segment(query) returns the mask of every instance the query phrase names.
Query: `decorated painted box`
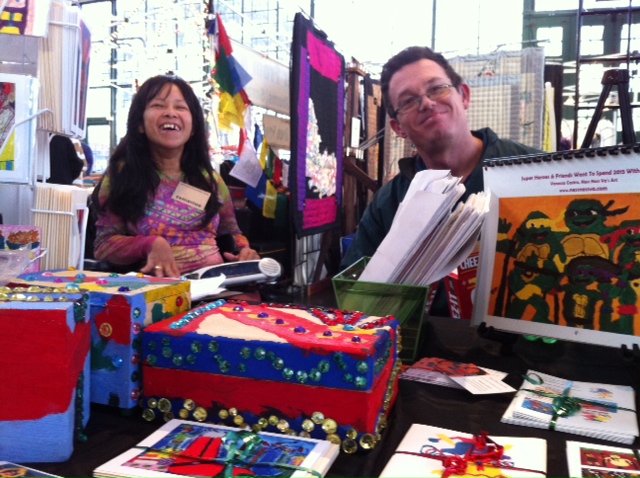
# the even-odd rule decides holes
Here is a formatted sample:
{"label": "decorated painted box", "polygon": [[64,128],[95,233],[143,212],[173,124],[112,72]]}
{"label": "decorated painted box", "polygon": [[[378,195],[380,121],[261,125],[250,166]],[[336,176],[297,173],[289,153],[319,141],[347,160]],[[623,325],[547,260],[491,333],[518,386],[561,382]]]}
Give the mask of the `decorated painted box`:
{"label": "decorated painted box", "polygon": [[0,459],[18,463],[35,462],[60,462],[69,459],[73,451],[75,441],[82,438],[90,413],[89,393],[90,387],[90,321],[88,311],[88,295],[84,293],[62,294],[49,292],[40,294],[0,287],[0,369]]}
{"label": "decorated painted box", "polygon": [[149,420],[177,417],[240,426],[248,425],[255,430],[276,431],[306,435],[339,443],[346,452],[375,447],[396,397],[398,369],[398,322],[392,317],[376,317],[354,312],[292,306],[241,303],[221,300],[200,306],[188,312],[149,326],[143,331],[143,416]]}
{"label": "decorated painted box", "polygon": [[85,290],[89,293],[91,328],[91,402],[126,409],[137,407],[142,384],[140,356],[142,344],[141,330],[145,326],[188,310],[191,306],[189,281],[133,275],[112,274],[103,272],[68,270],[57,270],[23,274],[13,283],[31,286],[53,287],[63,291]]}

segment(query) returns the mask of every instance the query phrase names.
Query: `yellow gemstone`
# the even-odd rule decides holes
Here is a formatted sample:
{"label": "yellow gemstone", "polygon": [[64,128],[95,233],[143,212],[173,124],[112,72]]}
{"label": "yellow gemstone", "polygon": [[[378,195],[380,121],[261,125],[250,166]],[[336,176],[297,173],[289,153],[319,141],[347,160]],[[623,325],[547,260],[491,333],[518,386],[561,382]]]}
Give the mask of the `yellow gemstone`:
{"label": "yellow gemstone", "polygon": [[279,420],[276,426],[277,427],[279,431],[284,432],[290,428],[290,426],[288,422],[286,420],[282,419],[280,420]]}
{"label": "yellow gemstone", "polygon": [[355,428],[351,428],[347,430],[346,435],[348,439],[354,440],[357,438],[358,434],[357,430],[353,429]]}
{"label": "yellow gemstone", "polygon": [[238,415],[238,410],[235,408],[230,408],[229,411],[229,415],[234,416]]}
{"label": "yellow gemstone", "polygon": [[143,411],[142,416],[146,421],[153,421],[155,418],[155,412],[151,409],[148,408]]}
{"label": "yellow gemstone", "polygon": [[171,412],[169,412],[164,414],[163,418],[165,422],[168,422],[174,419],[175,417],[173,413]]}
{"label": "yellow gemstone", "polygon": [[251,427],[252,432],[256,433],[260,433],[262,430],[261,426],[257,423],[252,426]]}
{"label": "yellow gemstone", "polygon": [[185,409],[191,411],[195,409],[195,403],[192,399],[189,399],[185,400],[183,405]]}
{"label": "yellow gemstone", "polygon": [[341,441],[340,437],[336,434],[332,433],[327,435],[326,440],[331,442],[332,443],[337,445],[341,445]]}
{"label": "yellow gemstone", "polygon": [[347,454],[352,454],[356,453],[358,449],[358,445],[356,441],[354,439],[350,438],[346,438],[342,443],[341,447],[343,451]]}
{"label": "yellow gemstone", "polygon": [[315,427],[315,425],[313,421],[309,419],[305,419],[302,423],[301,426],[304,431],[309,432],[313,431]]}
{"label": "yellow gemstone", "polygon": [[381,431],[387,428],[388,424],[388,420],[386,415],[385,414],[381,414],[377,425],[377,430],[380,431]]}
{"label": "yellow gemstone", "polygon": [[218,413],[219,418],[223,419],[221,420],[226,420],[229,416],[229,411],[228,411],[225,409],[221,409]]}
{"label": "yellow gemstone", "polygon": [[296,431],[290,428],[283,432],[287,435],[292,436],[297,436],[297,435]]}
{"label": "yellow gemstone", "polygon": [[238,414],[234,416],[233,419],[234,424],[238,426],[242,426],[244,423],[244,418],[242,417],[243,416]]}
{"label": "yellow gemstone", "polygon": [[301,431],[299,434],[300,437],[307,438],[311,438],[311,434],[305,431]]}
{"label": "yellow gemstone", "polygon": [[258,419],[257,425],[262,429],[263,429],[267,428],[269,424],[267,419],[263,417],[262,417]]}
{"label": "yellow gemstone", "polygon": [[157,400],[154,398],[150,398],[147,403],[148,407],[151,408],[156,408],[157,406]]}
{"label": "yellow gemstone", "polygon": [[325,419],[325,417],[323,413],[321,412],[314,412],[311,417],[311,420],[317,425],[318,425],[322,424]]}
{"label": "yellow gemstone", "polygon": [[270,417],[269,415],[268,421],[269,425],[274,426],[278,425],[279,419],[277,416],[273,415],[271,415]]}
{"label": "yellow gemstone", "polygon": [[164,398],[161,398],[157,403],[157,407],[160,412],[165,413],[169,412],[171,409],[171,403],[168,399]]}
{"label": "yellow gemstone", "polygon": [[178,414],[181,419],[187,419],[189,416],[189,412],[187,409],[183,408],[179,411],[179,414]]}
{"label": "yellow gemstone", "polygon": [[326,418],[322,424],[322,429],[328,434],[333,434],[337,432],[338,426],[337,422],[334,419]]}
{"label": "yellow gemstone", "polygon": [[198,421],[202,423],[206,419],[208,415],[206,410],[202,407],[197,407],[193,412],[193,418]]}
{"label": "yellow gemstone", "polygon": [[372,449],[376,446],[376,441],[374,436],[368,433],[366,433],[361,436],[360,441],[360,445],[363,449],[368,450]]}

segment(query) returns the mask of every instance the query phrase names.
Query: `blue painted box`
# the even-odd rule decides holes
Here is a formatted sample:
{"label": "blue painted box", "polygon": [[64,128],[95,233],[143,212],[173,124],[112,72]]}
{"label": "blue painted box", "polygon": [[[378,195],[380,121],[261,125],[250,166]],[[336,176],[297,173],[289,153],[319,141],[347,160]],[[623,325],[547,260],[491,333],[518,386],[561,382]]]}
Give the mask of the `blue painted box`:
{"label": "blue painted box", "polygon": [[91,402],[129,410],[137,406],[142,386],[140,357],[142,344],[141,333],[144,326],[173,316],[190,309],[190,282],[175,279],[116,274],[92,271],[58,270],[22,274],[13,285],[53,287],[63,291],[87,291],[89,295],[91,326]]}

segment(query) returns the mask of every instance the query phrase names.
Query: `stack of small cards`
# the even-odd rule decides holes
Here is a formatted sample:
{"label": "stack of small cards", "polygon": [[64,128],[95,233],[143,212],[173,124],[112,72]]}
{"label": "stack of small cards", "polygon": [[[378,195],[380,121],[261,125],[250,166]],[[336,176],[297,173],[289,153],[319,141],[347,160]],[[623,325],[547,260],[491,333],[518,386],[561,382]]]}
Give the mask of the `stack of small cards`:
{"label": "stack of small cards", "polygon": [[239,476],[261,476],[320,477],[324,476],[339,454],[339,446],[328,441],[266,432],[255,433],[242,429],[191,421],[172,419],[137,445],[94,470],[94,477],[149,478],[189,476],[194,477]]}
{"label": "stack of small cards", "polygon": [[639,434],[635,402],[635,390],[631,387],[597,383],[572,381],[534,371],[529,370],[521,387],[501,419],[503,423],[550,429],[622,443],[631,444]]}
{"label": "stack of small cards", "polygon": [[485,477],[546,477],[547,442],[539,438],[476,436],[471,434],[422,424],[412,424],[379,477],[435,477],[440,478],[448,476]]}
{"label": "stack of small cards", "polygon": [[514,388],[503,382],[506,373],[478,366],[474,364],[456,362],[434,357],[428,357],[421,359],[402,372],[399,378],[450,387],[465,389],[474,394],[488,394],[514,392]]}

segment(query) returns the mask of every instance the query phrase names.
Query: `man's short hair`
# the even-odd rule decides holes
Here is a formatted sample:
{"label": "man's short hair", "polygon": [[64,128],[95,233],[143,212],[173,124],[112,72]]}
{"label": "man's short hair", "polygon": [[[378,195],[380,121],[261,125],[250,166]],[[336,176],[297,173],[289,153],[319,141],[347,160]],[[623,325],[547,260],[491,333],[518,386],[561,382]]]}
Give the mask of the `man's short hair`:
{"label": "man's short hair", "polygon": [[382,68],[381,77],[381,88],[384,105],[390,117],[394,118],[394,109],[389,97],[389,84],[394,74],[403,67],[423,59],[434,61],[442,67],[449,78],[454,87],[458,88],[463,81],[461,76],[456,72],[445,58],[439,53],[437,53],[427,47],[417,46],[413,46],[404,49],[389,59]]}

